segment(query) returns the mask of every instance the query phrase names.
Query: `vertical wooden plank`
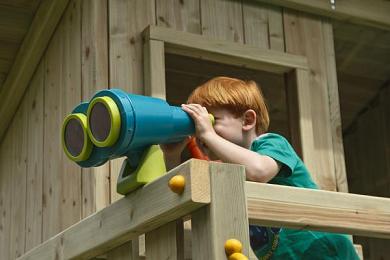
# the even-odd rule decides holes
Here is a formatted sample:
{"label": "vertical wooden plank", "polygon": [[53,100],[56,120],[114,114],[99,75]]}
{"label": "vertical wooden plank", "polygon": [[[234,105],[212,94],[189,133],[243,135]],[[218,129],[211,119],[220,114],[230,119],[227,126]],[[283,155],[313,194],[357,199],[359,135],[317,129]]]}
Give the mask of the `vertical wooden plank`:
{"label": "vertical wooden plank", "polygon": [[156,9],[157,25],[161,27],[165,27],[172,28],[177,30],[199,34],[201,33],[200,16],[200,7],[199,0],[188,0],[184,1],[180,0],[167,0],[163,1],[156,1]]}
{"label": "vertical wooden plank", "polygon": [[[174,222],[172,222],[146,234],[145,235],[145,254],[147,259],[184,259],[184,251],[183,236],[178,236],[183,234],[183,224],[181,220],[177,220],[181,223],[181,227]],[[144,44],[144,71],[145,93],[147,95],[160,98],[165,100],[166,98],[165,61],[164,46],[163,41],[147,40]]]}
{"label": "vertical wooden plank", "polygon": [[[82,24],[81,28],[82,38],[82,63],[81,67],[82,71],[82,99],[86,101],[90,99],[98,90],[108,88],[108,39],[107,18],[107,0],[86,0],[82,2]],[[110,204],[110,182],[109,163],[95,168],[82,168],[82,216],[83,218]]]}
{"label": "vertical wooden plank", "polygon": [[[151,0],[136,0],[132,1],[122,0],[113,0],[108,1],[109,25],[109,85],[110,88],[120,88],[131,93],[144,94],[143,65],[143,54],[142,31],[150,24],[156,24],[155,5],[155,1]],[[116,186],[118,175],[124,158],[120,158],[110,162],[110,201],[112,202],[118,199],[122,196],[116,192]],[[108,255],[108,257],[115,257],[112,259],[117,259],[121,256],[126,257],[127,253],[122,254],[113,250]],[[138,241],[128,243],[123,247],[134,248],[138,245]],[[138,250],[132,250],[133,259],[138,259]]]}
{"label": "vertical wooden plank", "polygon": [[201,0],[201,12],[202,34],[218,39],[223,40],[242,43],[244,42],[243,26],[242,11],[242,5],[241,1],[217,0]]}
{"label": "vertical wooden plank", "polygon": [[306,70],[299,69],[295,71],[296,84],[296,95],[298,104],[299,118],[297,118],[299,124],[299,128],[300,132],[299,139],[301,142],[301,150],[302,156],[306,166],[313,176],[315,180],[319,180],[317,173],[322,170],[316,161],[316,157],[314,140],[315,138],[313,132],[313,119],[312,108],[313,104],[311,103],[310,88],[309,72]]}
{"label": "vertical wooden plank", "polygon": [[[138,260],[138,254],[134,254],[132,243],[125,243],[119,247],[116,248],[107,253],[107,257],[103,259],[112,260]],[[135,251],[138,253],[138,250]]]}
{"label": "vertical wooden plank", "polygon": [[341,115],[340,108],[339,96],[336,67],[334,46],[333,31],[332,24],[328,21],[323,21],[322,26],[323,30],[324,46],[326,66],[326,72],[328,85],[330,117],[330,121],[331,125],[333,150],[337,191],[348,192],[348,185],[345,164],[344,149],[342,135]]}
{"label": "vertical wooden plank", "polygon": [[2,141],[0,147],[0,259],[11,259],[10,254],[10,247],[11,217],[11,211],[12,175],[12,163],[11,155],[13,152],[13,147],[12,143],[14,134],[10,131],[11,129],[10,127],[6,133],[5,132],[5,137]]}
{"label": "vertical wooden plank", "polygon": [[145,237],[146,259],[150,260],[159,259],[172,259],[170,260],[184,259],[183,250],[177,246],[177,239],[180,239],[182,241],[183,238],[177,236],[177,225],[176,220],[172,222],[167,224],[153,231],[146,234]]}
{"label": "vertical wooden plank", "polygon": [[269,37],[269,41],[270,49],[279,51],[283,52],[285,51],[283,22],[282,9],[279,7],[271,6],[273,7],[269,7],[268,11],[268,15]]}
{"label": "vertical wooden plank", "polygon": [[269,49],[268,16],[268,6],[259,3],[254,1],[243,1],[243,14],[244,32],[245,44],[251,45],[265,49]]}
{"label": "vertical wooden plank", "polygon": [[11,222],[10,245],[10,259],[14,259],[22,255],[25,249],[25,236],[26,214],[26,194],[27,150],[27,114],[26,104],[24,101],[19,107],[16,113],[9,131],[13,131],[13,147],[11,155],[11,166],[12,182],[9,184],[12,185],[11,202]]}
{"label": "vertical wooden plank", "polygon": [[285,75],[286,98],[288,110],[288,123],[290,135],[290,141],[295,150],[299,156],[303,158],[302,153],[302,143],[301,138],[300,121],[300,117],[298,95],[297,72],[294,70]]}
{"label": "vertical wooden plank", "polygon": [[[142,0],[129,1],[125,0],[114,0],[108,2],[109,6],[109,58],[110,88],[120,88],[131,93],[141,94],[144,92],[143,79],[143,72],[142,37],[141,32],[150,24],[155,24],[155,2],[151,0],[146,1]],[[116,191],[116,182],[123,160],[118,158],[110,163],[111,181],[111,202],[116,200],[121,197]]]}
{"label": "vertical wooden plank", "polygon": [[288,10],[284,10],[284,24],[286,51],[290,53],[302,55],[307,57],[310,70],[309,79],[310,84],[309,93],[310,93],[308,101],[312,102],[311,108],[312,112],[312,118],[306,118],[305,120],[313,120],[314,142],[313,151],[315,162],[309,163],[317,165],[317,170],[311,172],[314,178],[322,189],[331,190],[336,190],[335,170],[334,163],[331,125],[329,111],[329,97],[327,85],[327,79],[323,38],[321,20]]}
{"label": "vertical wooden plank", "polygon": [[80,220],[81,216],[81,171],[79,166],[67,158],[63,151],[60,140],[60,131],[64,117],[81,101],[81,55],[80,48],[81,44],[80,19],[80,0],[72,0],[69,5],[47,51],[46,57],[45,94],[44,144],[44,148],[43,219],[43,240],[47,239],[74,223]]}
{"label": "vertical wooden plank", "polygon": [[224,249],[225,240],[232,238],[238,239],[243,245],[243,254],[249,256],[249,228],[245,191],[245,170],[243,166],[212,163],[210,165],[211,204],[200,209],[192,214],[192,230],[193,234],[192,248],[193,253],[192,260],[203,259],[226,259],[226,255]]}
{"label": "vertical wooden plank", "polygon": [[165,63],[164,42],[156,40],[149,40],[144,43],[144,77],[145,95],[166,99],[166,91],[165,68]]}
{"label": "vertical wooden plank", "polygon": [[43,189],[42,185],[43,181],[43,146],[44,142],[43,129],[43,115],[44,99],[43,95],[44,89],[44,79],[45,71],[44,62],[41,62],[35,73],[25,97],[25,100],[27,108],[26,112],[28,116],[27,127],[28,131],[27,136],[27,151],[28,155],[27,166],[27,180],[26,213],[26,240],[25,251],[27,251],[38,245],[42,242],[42,199]]}

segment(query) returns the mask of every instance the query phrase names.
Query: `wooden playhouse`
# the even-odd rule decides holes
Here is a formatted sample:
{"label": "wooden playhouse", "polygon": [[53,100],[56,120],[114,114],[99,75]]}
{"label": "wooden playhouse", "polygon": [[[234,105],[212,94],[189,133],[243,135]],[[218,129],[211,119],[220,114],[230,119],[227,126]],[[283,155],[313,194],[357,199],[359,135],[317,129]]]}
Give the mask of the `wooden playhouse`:
{"label": "wooden playhouse", "polygon": [[[243,242],[243,252],[252,259],[248,239],[248,223],[349,233],[364,259],[386,259],[390,251],[390,2],[382,0],[369,1],[351,0],[288,0],[282,1],[252,0],[0,0],[0,149],[0,259],[225,259],[223,245],[226,239],[234,237]],[[217,74],[255,80],[260,84],[267,100],[271,119],[271,131],[283,134],[300,154],[317,182],[323,190],[317,191],[246,182],[242,166],[195,160],[187,161],[161,178],[124,197],[116,193],[116,182],[123,159],[111,161],[97,168],[81,168],[67,158],[62,149],[60,135],[63,118],[81,101],[90,99],[97,90],[108,88],[120,88],[128,92],[163,98],[173,105],[183,103],[191,89]],[[177,173],[186,177],[185,193],[179,195],[169,190],[167,183]]]}

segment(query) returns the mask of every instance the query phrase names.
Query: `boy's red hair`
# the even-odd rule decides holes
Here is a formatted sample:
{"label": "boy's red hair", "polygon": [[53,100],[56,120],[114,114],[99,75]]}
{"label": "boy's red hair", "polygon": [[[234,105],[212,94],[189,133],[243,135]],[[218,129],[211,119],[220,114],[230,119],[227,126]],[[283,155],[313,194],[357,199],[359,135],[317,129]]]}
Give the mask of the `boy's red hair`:
{"label": "boy's red hair", "polygon": [[221,107],[225,108],[238,117],[243,115],[246,110],[251,109],[255,111],[257,116],[256,127],[256,133],[259,134],[265,133],[268,129],[269,125],[269,117],[264,98],[260,89],[254,81],[245,81],[233,78],[225,77],[216,77],[199,86],[190,94],[187,103],[196,103],[206,107],[207,108],[216,108]]}

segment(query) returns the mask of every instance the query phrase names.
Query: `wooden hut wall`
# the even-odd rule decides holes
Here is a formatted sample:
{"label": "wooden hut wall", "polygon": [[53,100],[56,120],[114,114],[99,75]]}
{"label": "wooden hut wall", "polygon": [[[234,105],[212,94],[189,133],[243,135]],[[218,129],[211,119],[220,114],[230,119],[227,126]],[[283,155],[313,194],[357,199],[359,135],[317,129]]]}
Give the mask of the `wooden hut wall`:
{"label": "wooden hut wall", "polygon": [[[337,132],[340,127],[338,99],[331,98],[338,91],[335,76],[332,30],[330,23],[320,18],[250,1],[198,0],[179,1],[139,0],[130,1],[118,0],[71,0],[37,69],[28,89],[0,147],[0,259],[12,259],[118,198],[115,190],[116,180],[122,160],[116,160],[96,169],[81,169],[65,157],[60,142],[60,128],[64,117],[82,100],[88,100],[97,89],[118,87],[133,93],[143,93],[142,30],[149,24],[167,27],[229,41],[307,56],[310,68],[311,95],[317,105],[313,107],[315,139],[315,151],[321,171],[312,173],[322,188],[329,190],[346,190],[346,182],[343,153],[340,136]],[[113,252],[114,257],[123,253]]]}
{"label": "wooden hut wall", "polygon": [[[384,197],[390,197],[390,102],[390,85],[380,91],[370,104],[357,118],[349,129],[347,129],[344,135],[345,151],[345,157],[348,174],[349,189],[352,193],[356,193]],[[390,240],[359,237],[355,237],[355,241],[363,246],[363,250],[365,259],[386,259],[390,252]]]}

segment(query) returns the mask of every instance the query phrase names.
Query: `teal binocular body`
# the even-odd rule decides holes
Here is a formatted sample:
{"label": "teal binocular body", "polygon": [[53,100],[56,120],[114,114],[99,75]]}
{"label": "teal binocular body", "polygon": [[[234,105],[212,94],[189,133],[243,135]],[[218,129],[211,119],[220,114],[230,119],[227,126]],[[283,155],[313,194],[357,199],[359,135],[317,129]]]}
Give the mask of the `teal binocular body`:
{"label": "teal binocular body", "polygon": [[[111,89],[97,92],[89,102],[84,102],[75,107],[70,115],[65,118],[62,130],[62,139],[64,151],[70,159],[82,167],[92,167],[99,166],[112,159],[123,157],[128,157],[122,170],[128,172],[120,174],[128,176],[144,163],[146,154],[155,153],[149,149],[152,145],[177,142],[182,140],[188,136],[194,134],[195,128],[194,123],[190,116],[179,107],[171,106],[165,101],[161,99],[127,93],[119,89]],[[151,165],[161,163],[151,161]]]}

